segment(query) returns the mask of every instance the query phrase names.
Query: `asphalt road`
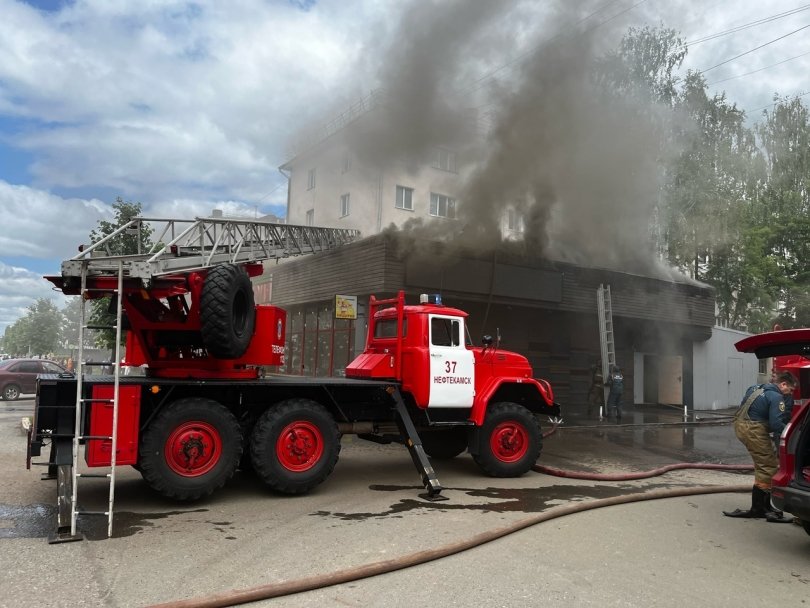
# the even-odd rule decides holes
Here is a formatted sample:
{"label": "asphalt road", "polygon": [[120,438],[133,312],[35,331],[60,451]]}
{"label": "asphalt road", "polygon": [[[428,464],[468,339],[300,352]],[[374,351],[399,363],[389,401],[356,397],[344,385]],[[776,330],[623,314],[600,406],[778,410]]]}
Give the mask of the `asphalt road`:
{"label": "asphalt road", "polygon": [[[252,475],[239,473],[229,485],[209,500],[193,504],[174,503],[153,495],[133,469],[122,468],[116,488],[115,537],[106,540],[104,522],[81,521],[88,541],[48,546],[46,538],[52,527],[55,483],[38,480],[42,469],[25,470],[25,439],[19,429],[20,418],[32,410],[31,399],[0,405],[0,606],[141,606],[318,575],[399,557],[450,543],[530,517],[554,506],[667,487],[750,483],[750,474],[686,470],[646,480],[616,483],[572,480],[531,473],[519,479],[493,479],[482,476],[468,455],[434,464],[449,501],[432,503],[419,498],[419,481],[406,450],[400,446],[380,446],[346,437],[337,468],[328,481],[307,496],[285,497],[266,491]],[[747,505],[748,495],[717,494],[620,505],[576,514],[543,523],[478,548],[412,568],[359,581],[251,604],[278,607],[371,606],[657,606],[802,606],[810,599],[810,537],[798,526],[725,518],[720,510]],[[546,440],[541,462],[554,467],[614,472],[644,470],[678,461],[749,462],[729,426],[671,427],[602,425],[590,428],[563,428]],[[106,501],[106,484],[97,480],[85,480],[79,498],[85,508]],[[632,422],[676,421],[674,416],[636,412]]]}

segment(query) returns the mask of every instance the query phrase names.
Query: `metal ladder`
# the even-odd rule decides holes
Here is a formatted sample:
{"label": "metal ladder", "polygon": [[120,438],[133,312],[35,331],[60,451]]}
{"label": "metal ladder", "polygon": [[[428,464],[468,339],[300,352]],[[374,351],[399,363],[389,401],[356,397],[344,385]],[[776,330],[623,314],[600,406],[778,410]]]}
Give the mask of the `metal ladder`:
{"label": "metal ladder", "polygon": [[[103,515],[107,517],[107,536],[112,537],[118,428],[120,383],[122,300],[124,265],[122,260],[118,260],[117,274],[118,278],[117,287],[114,291],[102,290],[116,297],[116,316],[115,325],[111,327],[87,325],[86,309],[89,293],[94,290],[87,287],[88,261],[83,262],[81,274],[81,319],[79,329],[79,348],[75,370],[76,376],[76,398],[74,431],[72,443],[71,498],[70,509],[70,538],[77,540],[81,538],[77,533],[77,519],[79,515]],[[78,507],[78,487],[80,478],[106,478],[109,484],[108,505],[106,511],[80,511]],[[84,369],[88,366],[110,365],[114,368],[113,399],[85,398],[83,394]],[[79,446],[83,440],[87,450],[89,441],[109,441],[111,445],[111,461],[108,473],[79,473]],[[115,329],[115,342],[113,362],[86,361],[84,349],[84,331],[88,330]],[[90,410],[86,406],[91,403],[95,405],[107,404],[112,406],[112,424],[111,435],[96,436],[84,434],[86,414]]]}
{"label": "metal ladder", "polygon": [[[317,227],[219,218],[198,218],[191,220],[137,217],[88,247],[83,247],[78,255],[61,263],[61,277],[77,279],[84,274],[90,279],[114,276],[123,262],[124,279],[140,279],[146,288],[156,277],[205,269],[220,263],[255,263],[327,251],[356,240],[360,235],[358,230]],[[135,239],[139,246],[137,254],[120,255],[110,248],[123,238]],[[143,232],[148,226],[153,228],[154,245],[147,251],[139,250]]]}
{"label": "metal ladder", "polygon": [[[597,288],[597,302],[600,338],[601,359],[602,365],[603,381],[607,381],[611,369],[616,362],[611,295],[609,285],[600,284],[599,288]],[[607,414],[606,409],[607,398],[609,391],[608,387],[603,388],[604,393],[603,404],[600,408],[600,418],[604,418]]]}

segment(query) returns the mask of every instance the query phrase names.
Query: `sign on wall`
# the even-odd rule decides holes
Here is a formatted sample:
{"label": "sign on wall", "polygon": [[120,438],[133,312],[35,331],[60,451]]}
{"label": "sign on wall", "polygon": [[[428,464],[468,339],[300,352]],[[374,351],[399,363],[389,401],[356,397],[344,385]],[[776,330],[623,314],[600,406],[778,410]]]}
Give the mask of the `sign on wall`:
{"label": "sign on wall", "polygon": [[339,295],[335,295],[335,318],[340,319],[350,319],[355,320],[357,317],[357,296]]}

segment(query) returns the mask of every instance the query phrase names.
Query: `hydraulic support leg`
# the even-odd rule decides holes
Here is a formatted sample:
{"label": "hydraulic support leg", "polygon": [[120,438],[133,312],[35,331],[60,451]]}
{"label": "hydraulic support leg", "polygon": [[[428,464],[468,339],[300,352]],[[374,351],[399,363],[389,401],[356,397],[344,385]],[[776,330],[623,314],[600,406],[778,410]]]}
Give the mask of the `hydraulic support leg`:
{"label": "hydraulic support leg", "polygon": [[420,475],[427,493],[419,496],[433,501],[447,500],[447,497],[441,496],[442,487],[437,478],[423,447],[415,427],[400,393],[397,387],[388,387],[387,392],[393,397],[397,411],[397,424],[404,439],[412,459]]}

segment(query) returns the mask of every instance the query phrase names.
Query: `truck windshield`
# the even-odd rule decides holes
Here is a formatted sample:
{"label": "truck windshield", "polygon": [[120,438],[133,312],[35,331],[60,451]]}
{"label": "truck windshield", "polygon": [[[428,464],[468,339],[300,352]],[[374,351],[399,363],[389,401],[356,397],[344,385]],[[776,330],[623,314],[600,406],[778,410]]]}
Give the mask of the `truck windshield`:
{"label": "truck windshield", "polygon": [[[375,327],[374,338],[393,338],[397,337],[397,321],[396,317],[391,319],[385,319],[377,320]],[[404,319],[402,333],[404,338],[407,334],[407,319]]]}

